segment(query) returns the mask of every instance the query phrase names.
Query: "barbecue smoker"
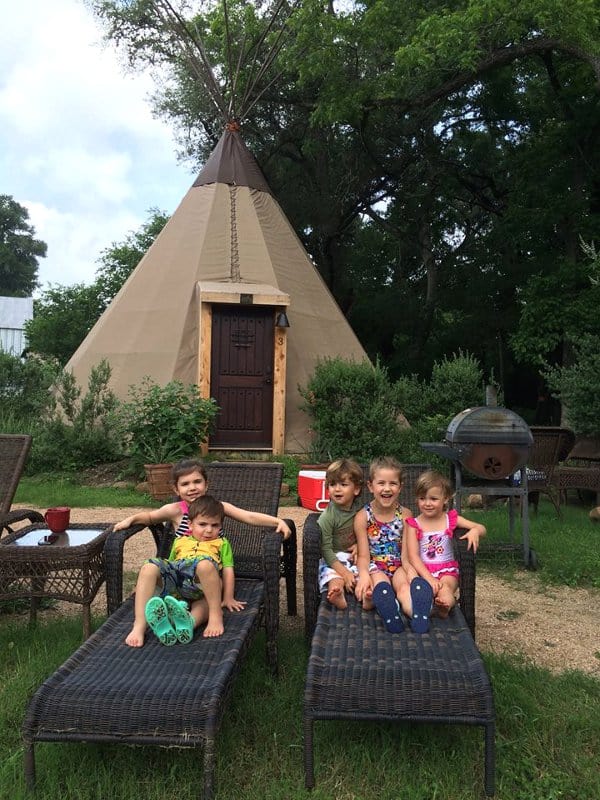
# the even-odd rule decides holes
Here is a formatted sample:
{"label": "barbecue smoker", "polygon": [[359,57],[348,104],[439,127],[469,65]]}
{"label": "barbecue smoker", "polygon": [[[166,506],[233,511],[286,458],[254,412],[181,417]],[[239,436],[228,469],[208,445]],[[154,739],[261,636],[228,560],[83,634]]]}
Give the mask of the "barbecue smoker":
{"label": "barbecue smoker", "polygon": [[[460,514],[463,495],[476,494],[509,497],[509,525],[511,542],[499,548],[506,550],[513,547],[515,504],[515,498],[520,497],[524,563],[527,567],[536,568],[536,554],[529,549],[527,472],[525,468],[533,441],[533,436],[528,426],[520,416],[505,408],[494,406],[483,406],[465,410],[455,416],[448,425],[443,443],[420,443],[424,449],[451,461],[456,493],[455,506]],[[468,472],[466,478],[462,471]]]}

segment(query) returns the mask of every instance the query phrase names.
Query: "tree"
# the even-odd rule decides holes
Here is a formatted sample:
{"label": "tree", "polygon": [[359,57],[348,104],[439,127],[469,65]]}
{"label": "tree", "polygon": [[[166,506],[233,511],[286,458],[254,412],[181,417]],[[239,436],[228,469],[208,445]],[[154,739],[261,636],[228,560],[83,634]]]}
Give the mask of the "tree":
{"label": "tree", "polygon": [[34,318],[25,323],[25,331],[30,351],[45,357],[55,358],[61,365],[65,364],[91,329],[101,312],[101,306],[95,285],[76,284],[69,286],[56,285],[44,291],[39,299],[34,300]]}
{"label": "tree", "polygon": [[103,251],[99,259],[100,265],[96,271],[95,284],[102,309],[106,308],[162,230],[169,218],[168,214],[152,207],[148,212],[150,216],[138,231],[129,233],[122,243],[114,243]]}
{"label": "tree", "polygon": [[0,195],[0,294],[6,296],[29,297],[38,286],[38,258],[46,257],[47,245],[43,242],[34,238],[34,228],[28,224],[29,215],[27,210],[8,195]]}
{"label": "tree", "polygon": [[150,218],[135,232],[130,232],[122,243],[114,243],[103,251],[99,259],[100,265],[97,270],[95,280],[91,285],[77,284],[69,286],[56,285],[43,292],[40,299],[34,301],[34,317],[25,326],[30,350],[44,356],[56,358],[63,366],[81,343],[160,232],[168,220],[168,215],[155,209],[149,209]]}
{"label": "tree", "polygon": [[[543,304],[536,301],[540,275],[559,291],[561,272],[574,273],[568,290],[579,297],[577,238],[600,238],[600,149],[596,146],[600,122],[596,88],[600,73],[600,41],[594,1],[524,0],[460,0],[452,3],[384,0],[344,3],[310,0],[285,6],[296,9],[283,30],[270,23],[269,12],[276,4],[235,0],[203,6],[186,3],[187,18],[169,19],[164,0],[99,0],[92,4],[107,26],[108,37],[125,48],[133,67],[162,66],[171,79],[162,82],[155,99],[156,111],[174,123],[186,156],[203,162],[222,125],[193,57],[195,31],[202,31],[204,49],[227,100],[235,94],[231,65],[242,64],[236,84],[242,97],[256,74],[260,43],[288,36],[258,87],[261,100],[245,114],[244,135],[292,223],[372,358],[380,355],[393,374],[428,371],[437,359],[462,347],[472,353],[505,384],[507,401],[523,403],[524,381],[517,377],[518,335],[537,305],[536,319],[543,319]],[[567,327],[567,308],[557,301],[552,333],[560,341]]]}

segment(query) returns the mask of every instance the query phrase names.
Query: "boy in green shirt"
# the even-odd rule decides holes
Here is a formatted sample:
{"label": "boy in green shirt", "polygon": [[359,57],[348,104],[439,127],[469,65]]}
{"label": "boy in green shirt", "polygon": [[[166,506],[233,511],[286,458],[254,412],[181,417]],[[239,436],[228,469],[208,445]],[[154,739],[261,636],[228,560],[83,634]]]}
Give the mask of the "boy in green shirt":
{"label": "boy in green shirt", "polygon": [[341,459],[331,463],[326,472],[326,485],[329,492],[330,502],[317,521],[321,531],[321,551],[322,557],[319,564],[319,591],[327,590],[327,600],[340,610],[347,607],[345,591],[353,591],[358,573],[355,563],[356,559],[356,539],[353,526],[355,514],[364,505],[359,499],[363,484],[363,473],[361,467],[354,461],[347,459]]}

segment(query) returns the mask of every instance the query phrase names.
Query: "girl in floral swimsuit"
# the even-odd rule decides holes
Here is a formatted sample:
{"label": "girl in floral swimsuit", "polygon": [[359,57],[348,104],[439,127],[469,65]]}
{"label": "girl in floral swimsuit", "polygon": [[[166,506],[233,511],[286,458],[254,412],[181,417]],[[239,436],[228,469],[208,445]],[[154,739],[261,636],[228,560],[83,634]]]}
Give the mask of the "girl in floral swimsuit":
{"label": "girl in floral swimsuit", "polygon": [[416,574],[409,566],[403,534],[404,521],[410,514],[409,510],[399,505],[398,501],[402,485],[402,467],[394,458],[385,457],[373,461],[370,466],[368,487],[373,495],[373,500],[357,513],[355,520],[355,532],[357,537],[359,578],[355,590],[357,600],[362,601],[364,609],[375,607],[382,617],[386,628],[391,632],[401,632],[404,627],[400,612],[400,606],[409,617],[412,610],[410,586],[410,578]]}

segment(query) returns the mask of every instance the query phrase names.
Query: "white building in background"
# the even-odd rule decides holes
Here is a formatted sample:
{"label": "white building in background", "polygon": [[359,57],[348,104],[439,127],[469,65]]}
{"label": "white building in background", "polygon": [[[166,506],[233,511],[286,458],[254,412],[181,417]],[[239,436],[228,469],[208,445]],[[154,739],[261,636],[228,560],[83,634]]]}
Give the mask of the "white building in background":
{"label": "white building in background", "polygon": [[33,318],[33,297],[21,298],[0,296],[0,350],[19,358],[28,345],[23,328],[26,321]]}

